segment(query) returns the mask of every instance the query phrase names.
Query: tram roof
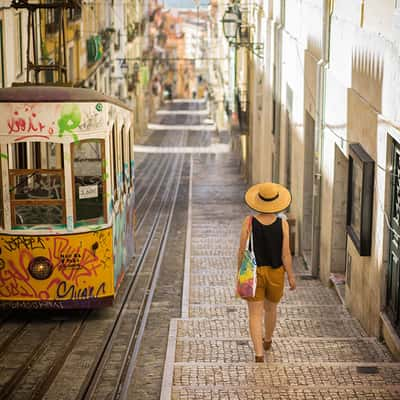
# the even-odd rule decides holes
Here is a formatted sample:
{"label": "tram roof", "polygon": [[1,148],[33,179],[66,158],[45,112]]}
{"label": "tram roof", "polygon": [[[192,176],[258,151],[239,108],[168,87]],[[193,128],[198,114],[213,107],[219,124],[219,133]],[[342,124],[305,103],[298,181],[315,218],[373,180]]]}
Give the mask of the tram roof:
{"label": "tram roof", "polygon": [[111,103],[119,107],[132,111],[133,110],[124,103],[116,98],[109,96],[107,96],[97,91],[90,89],[67,87],[69,86],[60,86],[23,85],[6,88],[0,88],[0,103],[17,103],[22,102],[35,103],[58,102],[100,102]]}

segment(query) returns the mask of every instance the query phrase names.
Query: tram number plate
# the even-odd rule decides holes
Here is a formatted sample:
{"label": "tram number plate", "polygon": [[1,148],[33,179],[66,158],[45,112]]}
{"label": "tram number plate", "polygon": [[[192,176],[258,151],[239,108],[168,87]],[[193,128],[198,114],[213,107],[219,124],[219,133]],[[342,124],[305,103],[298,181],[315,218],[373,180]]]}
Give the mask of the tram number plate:
{"label": "tram number plate", "polygon": [[88,185],[86,186],[80,186],[79,189],[79,199],[97,198],[98,196],[98,185]]}

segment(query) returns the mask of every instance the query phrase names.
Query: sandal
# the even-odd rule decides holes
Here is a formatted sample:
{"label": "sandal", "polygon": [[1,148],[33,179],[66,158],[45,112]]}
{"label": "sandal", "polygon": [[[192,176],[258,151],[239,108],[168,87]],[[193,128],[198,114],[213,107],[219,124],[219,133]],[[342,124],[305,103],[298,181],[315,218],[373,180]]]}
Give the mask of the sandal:
{"label": "sandal", "polygon": [[265,351],[267,351],[271,348],[272,344],[272,339],[269,341],[265,341],[267,340],[263,339],[263,346]]}
{"label": "sandal", "polygon": [[263,363],[264,361],[264,356],[255,356],[255,362],[258,363]]}

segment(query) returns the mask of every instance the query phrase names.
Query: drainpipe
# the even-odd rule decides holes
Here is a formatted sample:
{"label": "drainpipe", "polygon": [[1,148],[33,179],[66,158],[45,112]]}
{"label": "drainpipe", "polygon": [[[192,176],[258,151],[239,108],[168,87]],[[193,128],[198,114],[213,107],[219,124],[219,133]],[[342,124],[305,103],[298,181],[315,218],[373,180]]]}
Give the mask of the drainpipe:
{"label": "drainpipe", "polygon": [[321,221],[321,189],[323,154],[325,119],[326,87],[326,72],[329,61],[330,31],[330,20],[332,0],[325,0],[323,3],[323,25],[322,56],[317,65],[317,80],[316,103],[316,122],[314,148],[314,171],[313,194],[312,217],[312,249],[311,272],[314,277],[318,277],[320,268],[320,243]]}

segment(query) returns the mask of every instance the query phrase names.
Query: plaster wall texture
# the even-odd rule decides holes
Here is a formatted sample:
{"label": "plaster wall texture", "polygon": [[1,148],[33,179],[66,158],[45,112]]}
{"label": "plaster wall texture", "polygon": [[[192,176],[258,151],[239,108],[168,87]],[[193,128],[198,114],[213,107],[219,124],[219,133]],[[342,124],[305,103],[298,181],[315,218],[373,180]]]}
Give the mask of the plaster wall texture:
{"label": "plaster wall texture", "polygon": [[260,181],[270,181],[272,178],[271,153],[273,149],[272,124],[272,96],[273,74],[271,65],[273,54],[273,44],[272,39],[273,25],[270,20],[266,20],[266,39],[264,42],[264,61],[263,66],[264,70],[263,89],[263,94],[262,98],[263,104],[263,117],[261,133],[263,138],[262,147],[263,154],[260,158]]}
{"label": "plaster wall texture", "polygon": [[[293,199],[290,210],[291,214],[296,215],[296,248],[299,249],[299,245],[301,241],[302,220],[303,198],[304,152],[304,83],[301,78],[304,67],[304,51],[301,50],[301,46],[296,39],[285,31],[283,35],[283,50],[282,61],[283,65],[282,72],[282,101],[283,99],[282,112],[284,117],[287,108],[286,101],[286,92],[288,85],[293,93],[291,140],[292,144],[291,159],[291,190],[293,195]],[[285,157],[287,153],[286,122],[282,124],[281,135],[281,158],[286,168]],[[283,174],[285,169],[281,163],[281,173]]]}
{"label": "plaster wall texture", "polygon": [[[330,61],[326,85],[326,127],[324,138],[322,203],[324,207],[321,224],[331,225],[331,235],[322,230],[321,239],[321,259],[326,259],[323,255],[330,255],[328,264],[321,263],[321,276],[325,282],[331,272],[336,272],[338,257],[343,260],[342,236],[337,233],[343,229],[343,223],[346,198],[337,195],[336,188],[343,186],[346,194],[346,184],[343,180],[346,161],[338,152],[340,149],[347,158],[349,143],[360,143],[371,157],[382,166],[386,166],[388,161],[388,146],[386,140],[381,138],[388,133],[378,133],[378,120],[381,114],[394,123],[396,119],[396,111],[393,106],[398,98],[398,53],[395,45],[391,40],[391,16],[394,10],[393,2],[384,2],[370,1],[366,6],[364,17],[364,26],[360,28],[360,11],[358,2],[337,0],[335,6],[332,21]],[[380,312],[384,307],[386,249],[384,216],[380,204],[385,198],[384,189],[387,185],[384,173],[380,174],[376,167],[375,174],[371,257],[360,257],[351,239],[348,237],[346,252],[351,258],[351,285],[346,287],[346,303],[353,315],[359,319],[368,334],[378,336],[380,332]],[[340,164],[331,157],[336,151],[336,158],[341,159]],[[328,181],[333,176],[333,185]],[[334,199],[330,210],[330,199]]]}

